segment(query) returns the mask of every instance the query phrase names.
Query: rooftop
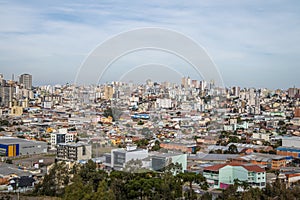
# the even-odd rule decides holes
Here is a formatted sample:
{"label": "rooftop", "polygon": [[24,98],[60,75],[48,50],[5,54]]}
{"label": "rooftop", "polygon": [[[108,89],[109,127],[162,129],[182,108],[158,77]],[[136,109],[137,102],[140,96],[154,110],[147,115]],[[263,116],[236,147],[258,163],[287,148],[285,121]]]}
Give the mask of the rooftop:
{"label": "rooftop", "polygon": [[240,166],[245,168],[246,170],[254,172],[265,172],[265,170],[257,165],[251,165],[235,163],[228,163],[224,164],[219,164],[207,167],[204,168],[204,170],[214,171],[218,171],[222,168],[226,166]]}
{"label": "rooftop", "polygon": [[0,144],[9,144],[7,145],[12,144],[31,144],[29,143],[33,144],[31,143],[39,144],[43,144],[46,142],[36,141],[23,139],[12,137],[0,137]]}

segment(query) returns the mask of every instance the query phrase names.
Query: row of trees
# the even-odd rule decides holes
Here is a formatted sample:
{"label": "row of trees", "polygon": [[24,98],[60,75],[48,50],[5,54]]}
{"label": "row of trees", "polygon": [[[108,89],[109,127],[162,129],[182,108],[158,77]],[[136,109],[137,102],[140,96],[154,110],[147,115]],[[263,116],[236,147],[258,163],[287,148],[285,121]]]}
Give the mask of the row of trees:
{"label": "row of trees", "polygon": [[[98,199],[111,200],[142,199],[140,200],[157,199],[200,199],[205,200],[212,199],[212,195],[206,191],[201,195],[195,193],[194,187],[200,188],[204,192],[207,188],[207,184],[205,179],[202,175],[190,172],[186,173],[180,173],[180,166],[177,164],[172,164],[165,168],[162,172],[142,171],[135,171],[132,173],[127,172],[132,170],[106,172],[102,170],[97,170],[95,162],[90,161],[84,165],[75,165],[70,168],[64,163],[55,163],[43,180],[36,187],[34,191],[34,195],[41,196],[54,196],[69,200],[83,199],[88,200],[94,200]],[[267,183],[266,188],[261,190],[257,188],[251,188],[247,182],[241,182],[236,180],[234,185],[229,186],[226,190],[222,190],[216,199],[220,200],[225,200],[245,199],[250,200],[259,199],[263,200],[274,199],[300,199],[300,188],[299,184],[295,186],[287,188],[285,184],[278,179],[272,185]],[[240,192],[237,188],[243,188],[244,192]]]}
{"label": "row of trees", "polygon": [[118,200],[131,199],[176,199],[184,197],[187,199],[197,199],[197,195],[193,189],[194,184],[196,184],[203,189],[207,189],[207,184],[205,179],[202,175],[194,173],[178,173],[174,176],[174,172],[180,172],[180,166],[172,164],[164,169],[162,172],[142,171],[138,173],[134,173],[115,171],[108,173],[102,170],[97,170],[95,162],[90,161],[84,165],[74,165],[71,169],[64,163],[55,163],[54,165],[45,176],[43,181],[36,186],[34,193],[36,195],[56,196],[65,199],[108,199],[114,199]]}
{"label": "row of trees", "polygon": [[[300,199],[300,188],[299,183],[295,186],[287,188],[285,183],[283,182],[279,179],[278,179],[272,184],[267,184],[265,188],[264,189],[254,188],[249,187],[249,185],[245,182],[241,182],[235,181],[235,184],[230,186],[225,190],[223,190],[221,195],[218,198],[218,200],[240,200],[238,199],[245,200],[243,199],[252,200],[267,200],[274,199],[279,200]],[[247,191],[243,192],[238,192],[238,187],[242,187],[242,188]]]}

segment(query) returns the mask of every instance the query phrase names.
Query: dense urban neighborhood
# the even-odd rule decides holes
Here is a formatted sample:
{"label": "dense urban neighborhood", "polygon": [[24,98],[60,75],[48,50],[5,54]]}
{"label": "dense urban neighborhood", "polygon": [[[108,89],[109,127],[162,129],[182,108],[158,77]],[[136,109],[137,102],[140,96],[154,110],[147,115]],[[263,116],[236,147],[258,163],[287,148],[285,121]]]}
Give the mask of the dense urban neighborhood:
{"label": "dense urban neighborhood", "polygon": [[9,80],[0,75],[0,188],[3,198],[14,198],[9,195],[20,195],[27,198],[44,196],[66,199],[300,199],[300,89],[295,87],[275,90],[263,88],[241,88],[237,86],[225,88],[215,85],[214,81],[193,80],[188,77],[183,77],[180,84],[165,82],[159,83],[148,80],[143,84],[116,82],[85,86],[72,84],[39,86],[32,86],[32,74],[21,74],[18,81],[13,77]]}

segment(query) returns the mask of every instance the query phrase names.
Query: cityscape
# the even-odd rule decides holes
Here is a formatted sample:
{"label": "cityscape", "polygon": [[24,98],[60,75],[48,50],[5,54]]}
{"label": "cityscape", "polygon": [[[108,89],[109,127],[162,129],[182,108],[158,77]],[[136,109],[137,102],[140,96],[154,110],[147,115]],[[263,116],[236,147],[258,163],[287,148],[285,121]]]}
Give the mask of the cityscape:
{"label": "cityscape", "polygon": [[262,1],[258,0],[245,1],[235,0],[148,1],[142,0],[123,1],[67,0],[22,1],[14,0],[0,0],[0,200],[215,200],[291,200],[300,199],[300,39],[300,2],[289,0]]}
{"label": "cityscape", "polygon": [[[167,82],[159,83],[148,80],[143,84],[116,82],[92,86],[77,86],[72,84],[48,86],[32,86],[33,76],[29,74],[20,74],[19,80],[7,79],[1,75],[0,83],[1,122],[0,143],[2,160],[1,167],[1,186],[3,191],[11,192],[18,190],[24,193],[35,191],[40,195],[59,196],[62,188],[66,189],[64,198],[77,197],[65,188],[71,187],[63,181],[66,177],[71,181],[71,169],[89,164],[104,173],[121,172],[135,174],[160,173],[170,170],[172,176],[184,177],[179,197],[186,194],[186,198],[201,198],[205,194],[215,198],[225,195],[221,190],[228,190],[240,182],[237,191],[247,191],[251,188],[265,189],[268,184],[274,184],[279,180],[288,188],[296,187],[300,178],[299,156],[300,144],[300,89],[295,87],[284,90],[276,90],[234,87],[222,88],[215,86],[213,81],[209,82],[194,80],[188,77],[182,77],[181,84]],[[65,171],[52,175],[57,188],[50,192],[45,188],[45,180],[52,168],[58,173],[57,164],[63,165]],[[195,177],[189,185],[185,185],[185,174],[201,175],[200,184]],[[122,198],[111,189],[106,192],[114,199]],[[145,194],[145,198],[156,198],[157,191],[150,194]],[[125,198],[134,198],[139,192],[133,193]],[[19,185],[15,186],[18,179]]]}

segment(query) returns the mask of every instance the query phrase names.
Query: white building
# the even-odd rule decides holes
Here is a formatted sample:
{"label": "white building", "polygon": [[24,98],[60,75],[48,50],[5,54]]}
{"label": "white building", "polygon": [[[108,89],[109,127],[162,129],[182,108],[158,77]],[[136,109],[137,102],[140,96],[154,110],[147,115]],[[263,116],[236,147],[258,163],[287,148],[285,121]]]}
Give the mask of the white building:
{"label": "white building", "polygon": [[74,142],[74,134],[69,133],[68,134],[67,129],[59,129],[59,132],[53,133],[51,133],[50,144],[51,142],[51,147],[54,148],[55,148],[57,144],[62,143]]}
{"label": "white building", "polygon": [[125,148],[117,149],[113,149],[111,152],[111,168],[118,169],[122,170],[125,166],[126,163],[131,160],[141,160],[147,158],[149,154],[148,155],[148,150],[142,149],[137,149],[136,146],[131,146],[124,149]]}
{"label": "white building", "polygon": [[292,136],[294,137],[283,137],[282,140],[282,146],[287,147],[295,147],[300,148],[300,137]]}
{"label": "white building", "polygon": [[163,98],[165,99],[157,99],[156,101],[158,109],[159,108],[167,108],[165,109],[169,108],[172,108],[172,100],[168,98]]}

